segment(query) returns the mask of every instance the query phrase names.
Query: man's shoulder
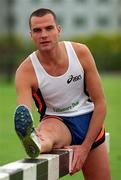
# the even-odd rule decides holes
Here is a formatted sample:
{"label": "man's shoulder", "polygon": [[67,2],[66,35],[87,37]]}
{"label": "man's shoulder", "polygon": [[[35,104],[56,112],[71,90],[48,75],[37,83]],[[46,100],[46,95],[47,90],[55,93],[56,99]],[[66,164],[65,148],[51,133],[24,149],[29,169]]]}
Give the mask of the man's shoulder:
{"label": "man's shoulder", "polygon": [[16,75],[19,75],[23,77],[24,76],[28,76],[29,75],[30,77],[33,72],[33,69],[30,57],[28,55],[28,57],[22,60],[16,71]]}
{"label": "man's shoulder", "polygon": [[89,51],[89,49],[86,44],[81,43],[77,42],[71,42],[72,45],[75,51],[78,55],[82,56],[86,55]]}
{"label": "man's shoulder", "polygon": [[86,44],[79,42],[70,41],[72,42],[71,43],[74,48],[84,50],[88,48]]}
{"label": "man's shoulder", "polygon": [[[78,52],[79,51],[80,52],[84,52],[88,51],[88,48],[86,44],[80,42],[70,41],[64,41],[66,43],[71,43],[71,44],[74,49],[74,50]],[[61,40],[60,44],[63,44],[63,40],[62,42]]]}
{"label": "man's shoulder", "polygon": [[21,60],[21,62],[18,67],[17,70],[17,71],[20,70],[25,70],[31,67],[32,66],[31,63],[30,57],[29,56],[25,58],[26,59]]}
{"label": "man's shoulder", "polygon": [[37,89],[38,85],[37,87],[37,80],[35,74],[34,68],[33,68],[31,60],[29,56],[28,57],[24,59],[17,69],[15,75],[15,82],[16,86],[18,86],[16,85],[21,86],[19,85],[29,87],[36,89],[35,88]]}

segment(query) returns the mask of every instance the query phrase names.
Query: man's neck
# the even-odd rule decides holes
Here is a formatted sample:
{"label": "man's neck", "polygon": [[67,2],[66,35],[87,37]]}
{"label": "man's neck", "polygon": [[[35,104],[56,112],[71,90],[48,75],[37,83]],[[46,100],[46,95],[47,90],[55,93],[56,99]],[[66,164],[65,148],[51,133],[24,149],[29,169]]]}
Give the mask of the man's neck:
{"label": "man's neck", "polygon": [[45,63],[50,64],[57,64],[60,58],[61,61],[62,53],[62,47],[58,44],[56,47],[49,51],[45,51],[41,52],[42,51],[37,50],[37,55],[40,62],[40,63],[44,63],[45,65]]}

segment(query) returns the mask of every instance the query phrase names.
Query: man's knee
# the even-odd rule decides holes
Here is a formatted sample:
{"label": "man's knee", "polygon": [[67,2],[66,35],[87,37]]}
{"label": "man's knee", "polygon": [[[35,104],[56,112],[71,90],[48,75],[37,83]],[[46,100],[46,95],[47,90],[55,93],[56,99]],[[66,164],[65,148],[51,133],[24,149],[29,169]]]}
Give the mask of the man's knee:
{"label": "man's knee", "polygon": [[37,129],[38,133],[38,135],[39,133],[41,138],[45,137],[46,140],[46,137],[50,138],[54,145],[54,147],[59,147],[59,148],[65,145],[70,145],[72,139],[71,134],[67,126],[61,121],[57,119],[52,118],[48,119],[50,118],[43,120],[42,123],[40,123]]}

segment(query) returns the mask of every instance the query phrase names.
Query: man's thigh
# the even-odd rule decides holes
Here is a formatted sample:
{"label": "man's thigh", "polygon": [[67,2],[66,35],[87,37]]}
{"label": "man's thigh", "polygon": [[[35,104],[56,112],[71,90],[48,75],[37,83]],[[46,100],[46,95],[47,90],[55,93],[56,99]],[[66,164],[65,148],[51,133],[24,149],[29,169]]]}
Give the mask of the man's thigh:
{"label": "man's thigh", "polygon": [[48,138],[52,141],[54,145],[53,148],[60,148],[66,145],[70,145],[72,140],[71,134],[68,128],[63,122],[61,119],[61,118],[56,117],[52,116],[53,117],[49,116],[47,117],[41,121],[37,128],[37,130],[39,133],[41,137],[41,138],[46,140],[46,138]]}
{"label": "man's thigh", "polygon": [[84,165],[82,170],[86,180],[111,180],[110,170],[109,163],[108,155],[106,146],[105,141],[104,143],[100,145],[96,148],[90,151],[90,152]]}

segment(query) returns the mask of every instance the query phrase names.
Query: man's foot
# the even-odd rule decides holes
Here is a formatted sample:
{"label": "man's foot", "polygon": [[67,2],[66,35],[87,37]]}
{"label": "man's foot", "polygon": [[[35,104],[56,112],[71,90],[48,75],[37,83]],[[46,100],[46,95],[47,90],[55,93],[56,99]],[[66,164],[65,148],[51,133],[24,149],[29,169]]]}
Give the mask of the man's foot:
{"label": "man's foot", "polygon": [[33,125],[33,121],[32,116],[28,108],[26,107],[28,106],[20,105],[16,108],[16,109],[14,117],[15,128],[16,132],[18,135],[25,149],[27,154],[32,158],[33,158],[37,157],[40,153],[40,146],[41,148],[40,142],[37,136],[36,135]]}

